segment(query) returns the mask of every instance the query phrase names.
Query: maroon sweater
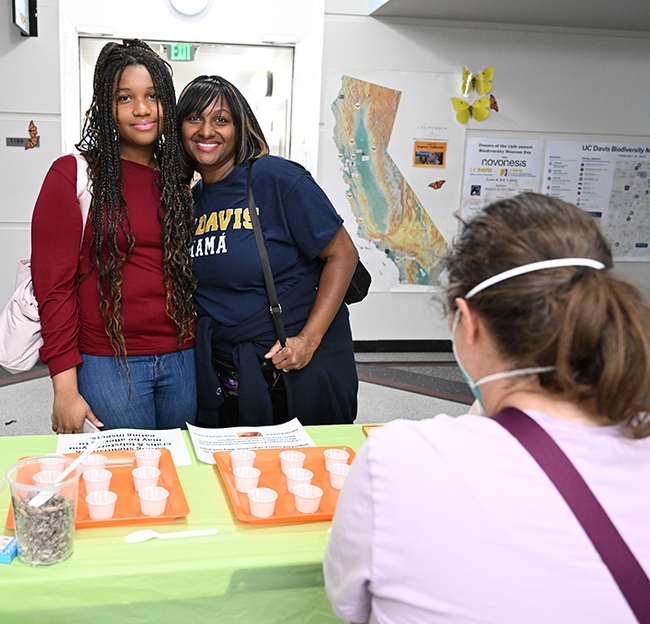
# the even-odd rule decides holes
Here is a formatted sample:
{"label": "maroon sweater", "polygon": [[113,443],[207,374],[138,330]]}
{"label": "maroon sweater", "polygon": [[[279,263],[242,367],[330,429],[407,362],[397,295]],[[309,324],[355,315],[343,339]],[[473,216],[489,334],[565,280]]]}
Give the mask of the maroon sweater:
{"label": "maroon sweater", "polygon": [[[80,353],[101,356],[113,356],[114,352],[105,330],[105,324],[99,308],[100,300],[97,288],[97,270],[90,271],[89,252],[91,233],[90,220],[86,224],[79,263],[82,220],[76,193],[76,161],[69,155],[56,159],[45,178],[35,207],[32,222],[32,246],[31,267],[35,294],[39,305],[44,345],[40,351],[41,360],[46,363],[52,376],[81,364]],[[187,341],[179,347],[177,330],[172,320],[167,317],[162,265],[161,225],[158,219],[159,190],[155,182],[154,169],[122,159],[124,183],[123,189],[136,242],[134,249],[122,268],[122,328],[128,355],[144,355],[161,354],[193,346],[193,341]],[[125,247],[124,237],[120,235],[117,240],[121,248]],[[76,288],[77,275],[84,275]]]}

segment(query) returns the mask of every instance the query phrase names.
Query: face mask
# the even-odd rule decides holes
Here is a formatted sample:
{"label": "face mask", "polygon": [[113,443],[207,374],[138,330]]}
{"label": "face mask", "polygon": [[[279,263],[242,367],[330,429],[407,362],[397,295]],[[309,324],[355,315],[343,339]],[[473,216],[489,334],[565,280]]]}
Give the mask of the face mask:
{"label": "face mask", "polygon": [[[561,258],[559,259],[547,260],[523,265],[500,273],[485,280],[474,287],[464,296],[465,300],[469,299],[481,291],[495,284],[510,278],[527,273],[544,269],[568,266],[585,266],[599,270],[605,269],[605,265],[598,261],[586,258]],[[483,384],[506,378],[553,371],[558,367],[555,366],[531,367],[499,372],[485,376],[474,382],[465,369],[457,354],[454,337],[457,326],[460,319],[460,310],[456,310],[452,330],[452,350],[461,373],[471,389],[472,393],[483,409],[486,412],[479,386]]]}

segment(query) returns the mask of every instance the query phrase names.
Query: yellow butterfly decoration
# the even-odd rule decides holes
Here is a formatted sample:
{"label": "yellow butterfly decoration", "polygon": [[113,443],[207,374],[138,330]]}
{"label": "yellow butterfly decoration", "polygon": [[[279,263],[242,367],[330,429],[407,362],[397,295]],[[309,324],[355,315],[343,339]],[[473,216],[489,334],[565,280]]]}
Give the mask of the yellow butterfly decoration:
{"label": "yellow butterfly decoration", "polygon": [[494,78],[495,67],[489,67],[480,72],[475,75],[472,74],[466,66],[463,70],[461,90],[466,97],[473,89],[480,95],[485,95],[490,92],[492,86],[491,82]]}
{"label": "yellow butterfly decoration", "polygon": [[486,120],[490,113],[490,99],[486,97],[475,100],[471,105],[467,102],[459,98],[451,98],[453,107],[456,112],[456,120],[463,124],[467,124],[470,118],[473,118],[480,122]]}

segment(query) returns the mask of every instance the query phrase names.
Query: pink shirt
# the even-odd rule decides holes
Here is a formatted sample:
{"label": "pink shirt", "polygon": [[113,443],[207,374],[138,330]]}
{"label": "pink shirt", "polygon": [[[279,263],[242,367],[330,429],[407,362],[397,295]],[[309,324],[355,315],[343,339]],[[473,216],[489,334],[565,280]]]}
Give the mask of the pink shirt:
{"label": "pink shirt", "polygon": [[[396,421],[374,430],[354,461],[339,502],[324,563],[326,589],[336,614],[346,621],[403,624],[450,622],[457,624],[632,624],[637,621],[597,552],[557,490],[527,451],[502,426],[482,416],[467,415],[456,418],[441,415],[424,421]],[[556,441],[582,475],[645,570],[650,575],[650,438],[635,440],[622,437],[616,427],[592,427],[561,420],[544,413],[527,411]]]}

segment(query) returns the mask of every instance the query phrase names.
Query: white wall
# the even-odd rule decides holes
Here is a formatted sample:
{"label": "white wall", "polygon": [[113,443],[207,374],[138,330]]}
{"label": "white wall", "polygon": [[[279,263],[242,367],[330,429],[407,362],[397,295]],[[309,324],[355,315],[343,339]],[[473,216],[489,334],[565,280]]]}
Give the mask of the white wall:
{"label": "white wall", "polygon": [[[61,152],[60,111],[58,5],[57,0],[39,0],[39,36],[35,38],[22,37],[11,21],[11,0],[0,0],[0,78],[2,86],[0,90],[0,309],[13,291],[17,261],[29,256],[31,214],[41,183],[50,164]],[[40,137],[40,147],[28,150],[21,147],[6,147],[6,137],[28,137],[28,123],[33,120]]]}
{"label": "white wall", "polygon": [[[434,22],[419,20],[366,18],[368,0],[243,0],[237,3],[212,0],[203,19],[193,21],[176,18],[165,0],[39,0],[39,38],[22,39],[10,21],[10,0],[0,0],[0,127],[3,136],[26,136],[29,119],[34,119],[41,136],[41,147],[30,151],[6,147],[3,137],[0,143],[0,306],[7,300],[12,290],[16,259],[29,256],[29,221],[40,184],[50,163],[60,154],[69,151],[78,139],[79,86],[78,31],[105,30],[115,37],[160,40],[261,44],[271,36],[291,36],[296,42],[291,158],[318,172],[319,145],[332,139],[318,135],[331,104],[321,99],[322,81],[331,68],[388,70],[392,71],[459,72],[464,64],[475,70],[495,65],[501,113],[490,117],[490,125],[482,135],[536,136],[543,138],[620,137],[650,139],[650,119],[645,113],[650,94],[650,82],[645,79],[650,51],[649,34]],[[445,321],[428,294],[371,293],[367,300],[350,308],[355,340],[436,339],[449,337]],[[650,299],[650,264],[622,263],[617,269],[638,283]]]}
{"label": "white wall", "polygon": [[[485,129],[468,131],[468,136],[501,136],[574,139],[586,137],[639,139],[645,143],[650,137],[650,117],[645,113],[650,96],[650,81],[644,79],[650,54],[650,34],[453,23],[408,19],[376,19],[354,14],[364,12],[366,0],[356,0],[353,7],[339,0],[329,0],[326,4],[323,59],[323,81],[331,68],[342,69],[354,76],[354,70],[371,70],[460,73],[464,64],[475,72],[492,65],[496,67],[494,91],[498,96],[500,112],[490,117]],[[440,307],[432,304],[430,294],[371,293],[365,301],[350,308],[355,340],[443,339],[449,336],[446,320],[441,315]],[[650,263],[619,263],[617,271],[636,282],[650,300]],[[322,101],[320,126],[331,112],[331,102]],[[323,169],[322,152],[325,141],[332,141],[332,137],[322,135],[320,173]],[[449,204],[449,212],[458,206]]]}
{"label": "white wall", "polygon": [[[295,45],[291,158],[302,163],[315,174],[317,164],[319,132],[320,88],[324,0],[210,0],[208,7],[197,19],[180,17],[171,10],[168,0],[39,0],[39,34],[37,38],[22,38],[11,22],[11,0],[0,0],[0,140],[0,308],[13,293],[16,261],[30,255],[29,230],[32,210],[42,181],[52,161],[62,154],[72,151],[79,138],[79,34],[105,34],[117,38],[136,38],[180,42],[233,43],[261,45],[270,40]],[[26,136],[30,119],[36,123],[41,137],[41,147],[33,150],[5,146],[4,137]],[[213,71],[227,77],[227,68],[219,67]]]}
{"label": "white wall", "polygon": [[[317,124],[320,101],[320,72],[324,0],[248,0],[237,2],[226,0],[211,0],[206,10],[195,19],[182,18],[173,12],[166,0],[110,0],[61,0],[62,50],[65,61],[62,71],[62,82],[64,86],[63,119],[66,149],[71,149],[74,142],[78,140],[79,99],[78,86],[78,33],[109,33],[112,38],[137,38],[160,41],[253,44],[261,45],[270,40],[295,42],[294,93],[294,107],[292,113],[292,159],[305,164],[314,170],[317,162],[318,128]],[[228,77],[227,68],[218,67],[213,72]],[[305,162],[306,153],[310,162]]]}

